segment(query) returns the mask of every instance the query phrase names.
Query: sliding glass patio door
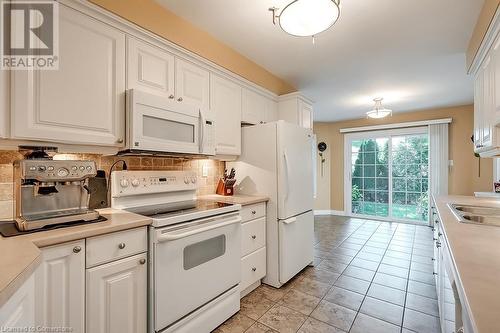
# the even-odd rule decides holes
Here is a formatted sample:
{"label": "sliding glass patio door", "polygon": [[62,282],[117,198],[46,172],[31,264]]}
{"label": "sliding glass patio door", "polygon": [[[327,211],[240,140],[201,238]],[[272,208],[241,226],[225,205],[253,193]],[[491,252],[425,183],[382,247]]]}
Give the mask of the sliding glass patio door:
{"label": "sliding glass patio door", "polygon": [[345,187],[345,203],[348,211],[353,216],[383,219],[398,221],[409,221],[427,224],[429,220],[429,198],[428,194],[429,180],[429,143],[427,127],[421,128],[402,129],[387,131],[352,133],[346,135],[345,159],[346,163]]}

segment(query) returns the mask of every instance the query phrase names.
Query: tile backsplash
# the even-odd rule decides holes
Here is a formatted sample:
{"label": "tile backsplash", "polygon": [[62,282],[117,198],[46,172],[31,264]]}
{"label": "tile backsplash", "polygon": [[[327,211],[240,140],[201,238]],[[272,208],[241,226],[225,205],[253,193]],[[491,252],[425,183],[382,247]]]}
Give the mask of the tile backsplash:
{"label": "tile backsplash", "polygon": [[[196,171],[199,179],[199,185],[197,193],[200,195],[214,193],[218,180],[223,174],[225,166],[225,162],[206,159],[192,159],[177,157],[173,158],[153,157],[125,156],[108,156],[96,154],[57,154],[53,159],[80,160],[94,160],[98,168],[106,171],[106,175],[109,175],[109,169],[114,162],[122,159],[126,161],[129,170],[183,170]],[[23,158],[21,154],[16,151],[4,150],[0,150],[0,220],[11,220],[14,214],[13,211],[14,202],[13,191],[13,161]],[[208,170],[208,177],[202,177],[202,168],[205,166]],[[122,170],[122,163],[117,163],[114,170]]]}

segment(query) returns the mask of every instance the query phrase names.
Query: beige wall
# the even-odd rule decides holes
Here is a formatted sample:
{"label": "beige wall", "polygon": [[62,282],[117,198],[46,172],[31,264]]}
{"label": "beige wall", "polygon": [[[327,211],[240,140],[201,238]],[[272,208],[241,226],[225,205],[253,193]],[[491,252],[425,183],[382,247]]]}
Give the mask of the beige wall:
{"label": "beige wall", "polygon": [[178,45],[203,57],[273,92],[279,95],[295,91],[294,87],[216,39],[206,32],[168,10],[153,0],[89,0],[92,2],[150,31]]}
{"label": "beige wall", "polygon": [[479,48],[484,37],[491,22],[500,3],[500,0],[485,0],[484,4],[470,40],[466,54],[467,69],[469,69]]}
{"label": "beige wall", "polygon": [[493,159],[481,159],[481,177],[478,177],[478,159],[474,156],[472,143],[470,137],[473,132],[473,105],[436,109],[414,112],[395,114],[391,117],[380,120],[366,119],[361,119],[330,123],[314,123],[314,131],[319,141],[326,141],[329,147],[331,169],[329,174],[331,179],[324,178],[323,181],[330,184],[330,189],[319,192],[316,200],[315,209],[343,211],[344,193],[344,137],[339,131],[343,128],[405,122],[434,119],[447,118],[451,117],[454,121],[450,124],[449,141],[449,149],[450,159],[454,161],[454,166],[450,169],[449,180],[449,194],[472,195],[474,191],[491,191],[493,175]]}

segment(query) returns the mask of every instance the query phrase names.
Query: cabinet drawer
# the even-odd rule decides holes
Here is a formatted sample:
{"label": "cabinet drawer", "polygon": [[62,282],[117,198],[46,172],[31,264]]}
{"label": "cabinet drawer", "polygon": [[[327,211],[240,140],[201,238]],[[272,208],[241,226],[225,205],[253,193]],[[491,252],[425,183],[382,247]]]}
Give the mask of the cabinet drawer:
{"label": "cabinet drawer", "polygon": [[240,291],[245,289],[262,278],[266,275],[266,248],[264,247],[246,256],[241,259],[241,276]]}
{"label": "cabinet drawer", "polygon": [[86,268],[90,267],[136,254],[147,251],[147,232],[145,227],[98,236],[86,239]]}
{"label": "cabinet drawer", "polygon": [[242,257],[264,246],[266,241],[265,233],[266,227],[266,217],[262,217],[242,224],[242,232],[241,251]]}
{"label": "cabinet drawer", "polygon": [[262,203],[254,204],[252,205],[244,206],[241,211],[242,222],[246,222],[254,219],[262,217],[266,215],[266,203],[264,202]]}

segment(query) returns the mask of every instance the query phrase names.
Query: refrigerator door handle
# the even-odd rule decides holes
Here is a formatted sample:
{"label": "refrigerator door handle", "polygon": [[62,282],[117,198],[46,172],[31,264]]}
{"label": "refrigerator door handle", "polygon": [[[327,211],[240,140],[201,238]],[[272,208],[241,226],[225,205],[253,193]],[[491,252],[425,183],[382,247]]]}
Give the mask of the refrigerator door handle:
{"label": "refrigerator door handle", "polygon": [[285,164],[285,171],[286,175],[285,179],[286,187],[285,196],[285,200],[289,199],[288,198],[289,192],[289,170],[288,159],[287,155],[286,150],[285,150],[283,155]]}
{"label": "refrigerator door handle", "polygon": [[293,223],[297,221],[297,218],[296,217],[292,217],[284,220],[282,221],[286,224],[290,224]]}

